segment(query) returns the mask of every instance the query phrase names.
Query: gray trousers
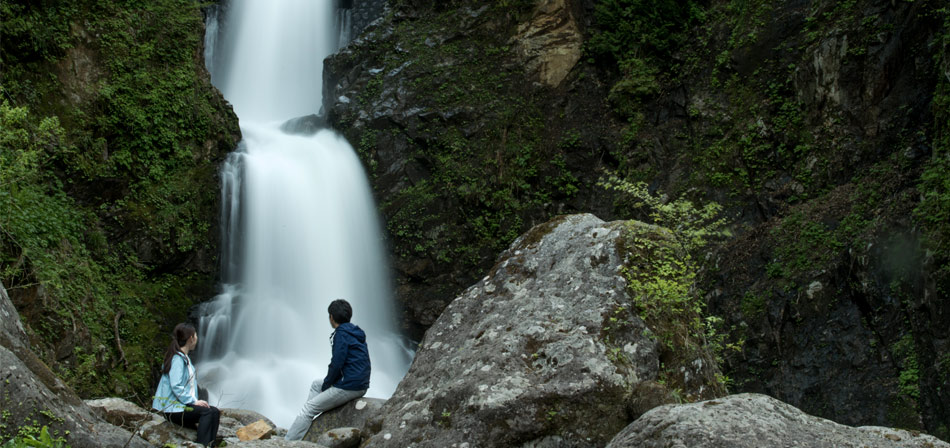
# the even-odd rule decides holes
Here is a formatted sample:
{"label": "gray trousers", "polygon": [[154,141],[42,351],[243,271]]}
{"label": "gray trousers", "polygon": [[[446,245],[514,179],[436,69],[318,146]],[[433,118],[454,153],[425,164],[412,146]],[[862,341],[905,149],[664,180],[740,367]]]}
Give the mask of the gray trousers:
{"label": "gray trousers", "polygon": [[352,391],[331,387],[324,391],[320,390],[323,384],[322,379],[316,379],[311,386],[309,396],[301,411],[289,429],[285,437],[286,440],[301,440],[307,433],[314,418],[325,412],[342,405],[349,401],[363,396],[367,390]]}

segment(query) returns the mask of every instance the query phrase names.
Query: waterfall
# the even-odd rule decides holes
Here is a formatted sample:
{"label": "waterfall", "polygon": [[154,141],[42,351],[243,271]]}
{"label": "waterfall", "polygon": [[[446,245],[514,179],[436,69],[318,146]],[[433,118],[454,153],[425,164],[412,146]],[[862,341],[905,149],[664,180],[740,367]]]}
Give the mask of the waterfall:
{"label": "waterfall", "polygon": [[381,230],[371,192],[359,158],[344,138],[327,128],[310,135],[284,133],[280,125],[289,119],[315,113],[321,106],[322,60],[333,51],[342,35],[332,0],[234,0],[225,6],[227,14],[215,17],[220,27],[213,42],[206,40],[206,50],[214,59],[212,78],[239,116],[243,139],[237,150],[228,157],[221,170],[221,293],[200,308],[197,362],[201,384],[208,387],[212,405],[256,410],[283,427],[288,427],[306,400],[311,381],[324,378],[331,356],[327,307],[333,299],[342,298],[353,304],[353,323],[365,330],[372,364],[369,397],[388,398],[407,371],[413,353],[398,330]]}
{"label": "waterfall", "polygon": [[204,58],[205,66],[209,73],[214,72],[214,50],[216,46],[218,31],[218,5],[209,5],[205,11],[205,39]]}
{"label": "waterfall", "polygon": [[343,47],[351,40],[352,20],[352,11],[348,8],[339,8],[337,14],[337,28],[339,31],[337,42],[338,42],[338,46]]}

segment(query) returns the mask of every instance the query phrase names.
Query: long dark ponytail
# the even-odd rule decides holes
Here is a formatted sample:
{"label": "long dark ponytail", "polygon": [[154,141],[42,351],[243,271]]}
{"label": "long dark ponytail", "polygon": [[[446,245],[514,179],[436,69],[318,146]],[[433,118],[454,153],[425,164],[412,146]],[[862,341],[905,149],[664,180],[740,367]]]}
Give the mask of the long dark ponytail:
{"label": "long dark ponytail", "polygon": [[163,374],[169,374],[171,367],[171,362],[176,353],[181,353],[181,348],[186,345],[189,339],[196,334],[196,330],[191,324],[185,323],[179,323],[173,330],[170,344],[165,353],[162,370]]}

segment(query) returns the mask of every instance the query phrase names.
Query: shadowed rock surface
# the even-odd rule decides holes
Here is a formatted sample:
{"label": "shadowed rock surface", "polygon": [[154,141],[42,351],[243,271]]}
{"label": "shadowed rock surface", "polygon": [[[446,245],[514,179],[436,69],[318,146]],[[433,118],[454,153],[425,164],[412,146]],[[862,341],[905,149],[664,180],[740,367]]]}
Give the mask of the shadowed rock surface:
{"label": "shadowed rock surface", "polygon": [[[91,400],[86,403],[106,420],[112,423],[134,431],[152,446],[165,446],[169,444],[188,447],[193,445],[197,434],[194,429],[180,427],[165,420],[160,414],[148,411],[128,401],[117,398],[106,398],[97,400]],[[237,430],[246,425],[262,419],[269,422],[265,417],[255,412],[235,409],[222,409],[222,415],[217,435],[231,446],[252,447],[318,447],[322,445],[304,441],[287,441],[273,434],[261,440],[241,441],[237,436]]]}
{"label": "shadowed rock surface", "polygon": [[229,408],[223,408],[221,412],[222,417],[229,417],[238,421],[243,425],[248,425],[262,419],[270,426],[275,428],[278,426],[265,416],[257,412],[249,410]]}
{"label": "shadowed rock surface", "polygon": [[328,448],[354,448],[360,445],[361,439],[361,431],[357,428],[338,428],[325,432],[317,439],[317,443]]}

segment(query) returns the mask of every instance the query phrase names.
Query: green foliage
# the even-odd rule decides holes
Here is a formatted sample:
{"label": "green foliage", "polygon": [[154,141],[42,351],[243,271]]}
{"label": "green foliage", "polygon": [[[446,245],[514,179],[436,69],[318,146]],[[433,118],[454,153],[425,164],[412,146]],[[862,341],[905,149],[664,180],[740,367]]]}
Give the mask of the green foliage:
{"label": "green foliage", "polygon": [[944,382],[950,381],[950,353],[944,353],[940,358],[937,363],[937,369],[941,377]]}
{"label": "green foliage", "polygon": [[594,30],[586,48],[592,59],[601,61],[612,69],[616,68],[620,76],[611,88],[608,98],[615,111],[629,123],[623,144],[627,145],[638,132],[642,118],[642,103],[660,90],[658,75],[663,71],[670,71],[667,61],[671,61],[673,51],[684,43],[690,28],[703,21],[704,13],[698,2],[692,0],[684,2],[672,0],[649,1],[645,0],[606,0],[596,3],[594,14]]}
{"label": "green foliage", "polygon": [[[896,193],[899,186],[896,181],[899,177],[901,156],[897,155],[890,159],[876,164],[852,180],[853,187],[848,194],[829,194],[819,200],[796,209],[783,218],[770,232],[774,246],[772,259],[766,268],[767,275],[774,279],[780,279],[787,291],[811,279],[819,272],[828,269],[846,251],[851,251],[853,256],[858,256],[866,250],[869,244],[882,230],[885,220],[882,207],[886,207],[885,198]],[[819,204],[832,205],[843,210],[835,215],[822,215]]]}
{"label": "green foliage", "polygon": [[[58,179],[47,169],[51,154],[63,152],[62,130],[55,119],[47,118],[34,128],[25,108],[11,108],[5,102],[0,108],[0,207],[7,212],[0,215],[1,277],[10,291],[41,285],[55,301],[49,305],[47,318],[30,325],[42,338],[54,341],[63,336],[61,322],[79,323],[90,330],[97,340],[111,340],[113,336],[112,320],[116,312],[123,310],[132,322],[155,319],[144,304],[159,291],[150,291],[139,284],[143,276],[139,270],[114,255],[98,256],[90,247],[103,236],[95,230],[97,217],[65,194]],[[144,389],[149,387],[148,368],[152,356],[137,348],[142,344],[151,345],[155,330],[140,334],[124,326],[126,330],[122,337],[127,342],[126,358],[137,370],[124,371],[117,369],[112,373],[125,388]],[[94,356],[77,347],[75,370],[61,372],[70,384],[81,392],[97,391],[102,393],[111,389],[100,375],[101,367]]]}
{"label": "green foliage", "polygon": [[[458,263],[472,267],[483,265],[525,230],[525,216],[537,213],[551,202],[573,197],[580,188],[578,180],[568,167],[565,156],[580,140],[580,133],[566,135],[559,144],[545,144],[545,115],[535,94],[523,83],[523,73],[505,64],[511,48],[501,32],[472,31],[470,35],[432,45],[433,36],[443,36],[457,28],[460,12],[431,4],[432,13],[418,19],[398,21],[391,39],[375,41],[372,46],[357,46],[355,51],[370,53],[359,57],[378,60],[382,69],[360,92],[357,103],[367,109],[381,98],[383,74],[399,69],[412,92],[426,92],[415,98],[416,106],[435,112],[418,129],[385,131],[369,129],[356,136],[359,155],[372,170],[381,132],[405,133],[392,138],[407,141],[413,158],[427,171],[423,179],[406,180],[406,186],[382,204],[398,257],[425,257],[443,263]],[[508,11],[497,3],[482,16],[499,27],[515,23]],[[451,204],[452,210],[442,215],[438,214]]]}
{"label": "green foliage", "polygon": [[4,251],[0,273],[5,278],[18,277],[25,257],[33,262],[35,276],[53,292],[65,292],[71,287],[70,278],[75,275],[96,275],[93,269],[85,269],[75,255],[83,256],[82,235],[85,229],[84,222],[87,218],[56,185],[56,180],[47,175],[48,162],[61,145],[63,131],[55,117],[43,118],[38,126],[33,125],[26,108],[11,108],[5,100],[0,107],[0,206],[5,212],[0,217],[0,243],[21,249],[19,253]]}
{"label": "green foliage", "polygon": [[644,0],[606,0],[596,3],[594,16],[597,30],[588,42],[588,49],[594,56],[608,58],[621,65],[630,58],[647,57],[668,60],[671,53],[686,40],[689,27],[702,21],[704,14],[699,2],[691,1],[682,2],[673,0],[648,1]]}
{"label": "green foliage", "polygon": [[[943,20],[942,32],[936,40],[935,64],[937,68],[938,81],[933,101],[934,126],[932,147],[933,153],[921,176],[918,188],[921,194],[921,200],[914,212],[915,218],[922,224],[925,246],[934,253],[931,277],[936,280],[937,293],[945,297],[950,296],[950,79],[946,75],[950,70],[950,8],[945,7],[936,11],[937,16]],[[942,68],[944,77],[939,73]]]}
{"label": "green foliage", "polygon": [[36,434],[28,433],[23,433],[3,444],[1,448],[70,448],[64,437],[54,437],[50,435],[49,430],[47,426],[43,426]]}
{"label": "green foliage", "polygon": [[763,294],[758,294],[749,290],[743,297],[740,306],[741,311],[746,318],[753,318],[757,316],[761,316],[765,311],[768,302],[771,297],[771,293]]}
{"label": "green foliage", "polygon": [[[710,352],[718,358],[725,349],[740,350],[742,344],[726,344],[720,328],[722,319],[705,315],[705,301],[697,283],[697,275],[703,269],[701,252],[708,249],[711,243],[728,235],[718,204],[710,203],[700,207],[685,199],[670,200],[664,196],[651,194],[645,183],[632,183],[610,174],[599,182],[602,187],[619,192],[626,197],[651,220],[654,226],[629,221],[626,226],[623,248],[629,255],[622,271],[640,316],[652,330],[661,344],[661,358],[665,358],[663,375],[677,388],[686,365]],[[726,376],[716,378],[721,393],[725,388]]]}
{"label": "green foliage", "polygon": [[793,79],[794,66],[770,70],[763,79],[751,79],[734,75],[726,81],[722,89],[728,100],[725,110],[714,113],[711,122],[712,126],[707,135],[694,139],[697,174],[702,173],[703,179],[694,180],[708,182],[715,186],[730,188],[735,193],[759,189],[763,183],[775,177],[778,172],[788,172],[805,188],[811,186],[814,167],[807,162],[814,152],[812,137],[806,128],[802,110],[803,106],[796,97]]}
{"label": "green foliage", "polygon": [[825,224],[811,219],[799,211],[792,214],[783,219],[780,225],[772,230],[772,235],[776,240],[788,242],[777,248],[774,261],[769,266],[770,277],[789,278],[804,275],[813,274],[826,267],[833,257],[836,257],[844,245]]}
{"label": "green foliage", "polygon": [[901,367],[899,378],[899,387],[900,393],[915,400],[920,399],[920,371],[917,354],[912,334],[905,334],[900,340],[893,344],[892,349],[896,359],[898,359]]}
{"label": "green foliage", "polygon": [[25,185],[40,180],[41,170],[51,156],[50,149],[56,146],[62,139],[64,132],[55,117],[47,117],[40,122],[39,126],[33,127],[29,120],[27,109],[11,107],[5,99],[0,105],[0,148],[6,149],[0,155],[0,186],[12,188],[16,185]]}
{"label": "green foliage", "polygon": [[631,58],[621,62],[620,66],[623,76],[610,90],[608,98],[617,113],[625,117],[634,117],[640,108],[643,100],[656,93],[659,89],[659,84],[657,80],[658,69],[641,58]]}
{"label": "green foliage", "polygon": [[30,2],[19,4],[12,1],[2,1],[0,5],[0,14],[3,18],[0,28],[0,35],[3,35],[2,43],[5,65],[22,61],[54,61],[72,46],[69,30],[69,20],[77,13],[78,7],[72,2]]}
{"label": "green foliage", "polygon": [[731,25],[731,30],[727,46],[731,50],[750,45],[756,41],[758,33],[766,24],[766,19],[773,6],[772,2],[761,0],[731,0],[725,6],[725,18],[727,23]]}
{"label": "green foliage", "polygon": [[709,202],[699,208],[689,200],[682,198],[671,200],[664,195],[655,195],[650,193],[648,185],[644,182],[631,182],[621,179],[614,174],[610,174],[597,183],[602,187],[622,193],[621,199],[629,201],[628,205],[641,213],[642,219],[646,219],[656,225],[669,229],[672,237],[679,245],[679,249],[694,254],[703,249],[714,240],[730,236],[729,232],[725,227],[726,221],[720,214],[722,209],[720,205],[714,202]]}
{"label": "green foliage", "polygon": [[[216,163],[237,131],[236,122],[207,80],[200,56],[202,21],[198,4],[187,0],[129,1],[4,3],[0,4],[3,17],[0,50],[3,103],[0,107],[0,267],[0,277],[11,294],[38,294],[45,302],[24,315],[38,354],[82,396],[150,395],[150,367],[157,362],[169,323],[183,320],[188,307],[203,297],[194,291],[207,291],[212,274],[192,272],[180,265],[197,251],[215,252],[211,229],[216,220]],[[54,358],[51,347],[76,334],[74,353],[64,359]],[[115,341],[119,337],[124,359]]]}

